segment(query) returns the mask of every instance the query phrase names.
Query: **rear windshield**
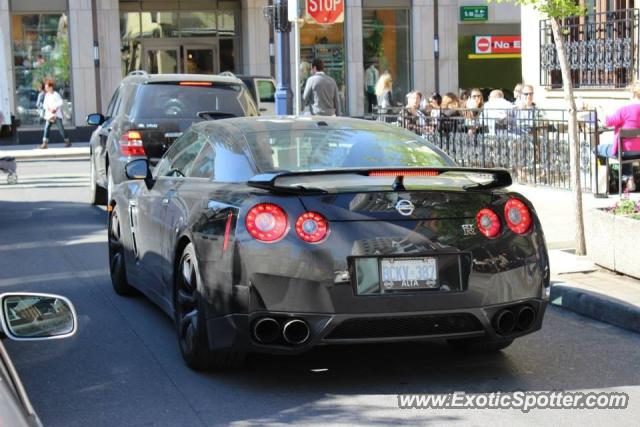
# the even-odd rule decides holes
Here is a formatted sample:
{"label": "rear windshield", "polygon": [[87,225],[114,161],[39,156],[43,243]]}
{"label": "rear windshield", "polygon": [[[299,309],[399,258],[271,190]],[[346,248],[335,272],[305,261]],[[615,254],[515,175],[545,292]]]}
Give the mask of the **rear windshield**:
{"label": "rear windshield", "polygon": [[136,96],[136,100],[132,116],[136,119],[145,119],[198,118],[198,113],[211,113],[203,118],[213,118],[217,116],[223,118],[257,115],[254,104],[246,90],[241,84],[222,84],[213,82],[213,87],[199,86],[182,86],[175,84],[151,84],[141,85]]}
{"label": "rear windshield", "polygon": [[408,132],[401,131],[325,130],[311,130],[264,132],[246,134],[247,142],[259,172],[276,171],[295,171],[326,170],[346,168],[406,167],[425,167],[452,166],[453,162],[444,154],[417,136]]}

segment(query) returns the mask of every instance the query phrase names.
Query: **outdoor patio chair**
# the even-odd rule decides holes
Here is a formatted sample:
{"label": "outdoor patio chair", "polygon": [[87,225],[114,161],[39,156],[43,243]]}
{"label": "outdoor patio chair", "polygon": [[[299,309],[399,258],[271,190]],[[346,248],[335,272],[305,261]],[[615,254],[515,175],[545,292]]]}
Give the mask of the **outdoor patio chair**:
{"label": "outdoor patio chair", "polygon": [[[623,191],[622,188],[622,165],[625,164],[640,160],[640,151],[623,151],[623,139],[640,138],[640,129],[632,128],[634,129],[620,129],[617,139],[615,143],[618,145],[617,154],[617,161],[619,166],[618,177],[618,195],[621,196]],[[605,162],[606,177],[609,177],[609,164],[612,159],[606,157]],[[606,193],[608,197],[610,193],[608,184]]]}

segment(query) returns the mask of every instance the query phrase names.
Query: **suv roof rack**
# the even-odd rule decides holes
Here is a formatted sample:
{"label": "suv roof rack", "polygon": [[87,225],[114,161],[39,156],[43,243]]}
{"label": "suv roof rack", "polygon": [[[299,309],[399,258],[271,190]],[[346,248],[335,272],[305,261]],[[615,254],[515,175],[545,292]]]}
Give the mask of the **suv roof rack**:
{"label": "suv roof rack", "polygon": [[148,74],[146,71],[142,70],[133,70],[135,71],[131,71],[127,76],[148,76]]}

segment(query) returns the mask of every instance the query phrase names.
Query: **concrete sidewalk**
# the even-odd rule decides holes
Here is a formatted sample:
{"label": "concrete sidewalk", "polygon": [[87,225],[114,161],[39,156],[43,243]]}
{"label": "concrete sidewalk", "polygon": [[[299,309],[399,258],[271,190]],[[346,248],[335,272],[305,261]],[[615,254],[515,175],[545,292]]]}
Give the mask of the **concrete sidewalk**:
{"label": "concrete sidewalk", "polygon": [[89,142],[74,142],[71,147],[64,147],[64,143],[54,144],[50,143],[48,149],[40,149],[38,145],[0,145],[0,157],[15,157],[17,161],[40,160],[66,158],[89,158]]}
{"label": "concrete sidewalk", "polygon": [[[573,253],[575,235],[573,197],[571,191],[539,187],[515,185],[510,189],[521,193],[531,200],[541,221],[549,250],[551,269],[551,303],[556,306],[636,332],[640,332],[640,280],[618,274],[600,267],[592,263],[587,256],[577,256]],[[614,205],[618,199],[617,195],[604,199],[596,198],[591,194],[583,194],[583,209],[587,209],[608,207]],[[640,200],[640,193],[631,193],[630,198]]]}
{"label": "concrete sidewalk", "polygon": [[[567,190],[521,185],[510,186],[510,190],[518,192],[531,200],[541,221],[549,250],[551,267],[551,304],[640,333],[640,281],[623,275],[619,275],[599,267],[590,262],[588,257],[578,257],[573,254],[575,231],[574,211],[571,192]],[[66,149],[62,144],[51,144],[47,150],[40,150],[37,145],[16,145],[0,146],[0,157],[9,156],[16,157],[17,161],[32,161],[61,158],[89,158],[89,142],[79,142]],[[587,209],[611,206],[617,201],[617,195],[605,199],[599,199],[590,194],[583,194],[583,209]],[[631,198],[640,199],[640,193],[631,194]]]}

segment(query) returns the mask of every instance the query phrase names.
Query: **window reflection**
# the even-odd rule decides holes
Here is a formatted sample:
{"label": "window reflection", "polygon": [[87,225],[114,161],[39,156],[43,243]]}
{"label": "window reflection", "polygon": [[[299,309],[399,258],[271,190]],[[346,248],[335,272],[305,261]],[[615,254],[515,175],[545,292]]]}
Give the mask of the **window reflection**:
{"label": "window reflection", "polygon": [[16,93],[15,92],[17,118],[21,121],[22,125],[39,125],[44,123],[44,119],[40,117],[38,99],[42,84],[46,77],[55,80],[56,89],[65,101],[62,107],[64,124],[68,125],[72,119],[71,90],[71,80],[67,14],[46,14],[12,15],[13,56]]}
{"label": "window reflection", "polygon": [[215,12],[182,12],[180,15],[180,37],[213,37],[217,35],[216,28],[216,16]]}
{"label": "window reflection", "polygon": [[140,14],[136,12],[125,12],[120,14],[121,48],[122,74],[126,76],[129,72],[143,68],[141,67],[141,44],[139,39],[141,36]]}
{"label": "window reflection", "polygon": [[141,34],[143,38],[171,38],[179,36],[178,23],[178,14],[174,12],[141,12]]}

